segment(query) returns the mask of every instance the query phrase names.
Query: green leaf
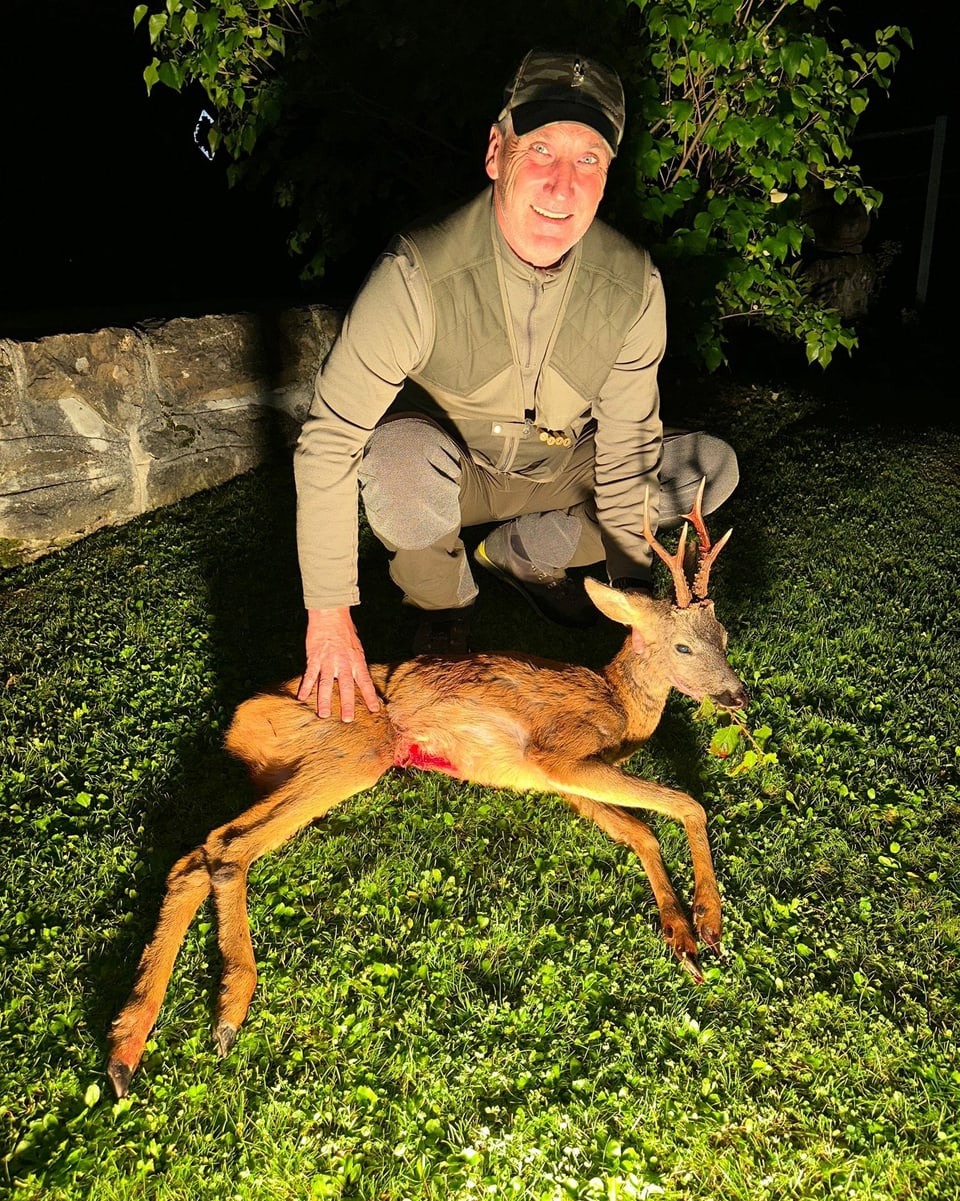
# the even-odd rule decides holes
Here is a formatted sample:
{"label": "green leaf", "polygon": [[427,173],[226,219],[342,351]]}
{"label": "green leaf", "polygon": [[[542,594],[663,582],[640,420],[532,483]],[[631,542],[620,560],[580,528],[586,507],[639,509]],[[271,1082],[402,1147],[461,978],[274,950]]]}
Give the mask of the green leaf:
{"label": "green leaf", "polygon": [[709,747],[709,754],[719,758],[727,758],[736,750],[741,738],[741,733],[739,727],[732,725],[723,727],[715,731]]}
{"label": "green leaf", "polygon": [[690,18],[686,15],[682,15],[672,14],[666,18],[666,28],[672,40],[681,45],[686,41],[690,33]]}
{"label": "green leaf", "polygon": [[686,100],[675,100],[670,105],[670,112],[673,120],[678,124],[688,121],[692,116],[694,112],[694,106],[692,101]]}
{"label": "green leaf", "polygon": [[780,55],[781,62],[785,71],[789,78],[793,79],[800,73],[806,60],[807,50],[805,44],[798,42],[792,42],[781,48]]}
{"label": "green leaf", "polygon": [[134,10],[133,19],[133,24],[135,29],[138,27],[149,10],[147,4],[138,4]]}
{"label": "green leaf", "polygon": [[175,63],[165,60],[160,63],[158,70],[158,77],[160,82],[175,91],[179,91],[181,86],[181,80],[179,71]]}
{"label": "green leaf", "polygon": [[728,769],[728,774],[732,776],[740,775],[749,773],[758,764],[758,756],[754,750],[748,749],[743,755],[740,762]]}
{"label": "green leaf", "polygon": [[149,35],[151,44],[155,44],[158,38],[166,26],[168,18],[166,13],[155,13],[150,16],[148,24]]}

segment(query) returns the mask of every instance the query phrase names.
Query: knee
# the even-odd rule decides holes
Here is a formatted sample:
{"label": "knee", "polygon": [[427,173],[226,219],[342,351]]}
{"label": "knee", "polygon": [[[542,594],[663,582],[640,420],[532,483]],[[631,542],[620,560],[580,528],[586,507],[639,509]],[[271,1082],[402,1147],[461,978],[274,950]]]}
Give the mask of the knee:
{"label": "knee", "polygon": [[459,473],[461,451],[454,438],[428,417],[399,417],[387,421],[375,428],[368,441],[364,452],[363,471],[374,475],[397,466],[408,467],[412,463],[423,462],[438,468],[444,468],[453,463]]}
{"label": "knee", "polygon": [[713,512],[733,493],[739,481],[739,468],[736,453],[728,443],[717,437],[700,431],[665,437],[663,462],[661,473],[661,505],[660,524],[663,529],[680,523],[683,514],[690,510],[701,480],[706,479],[702,509],[704,515]]}
{"label": "knee", "polygon": [[706,812],[702,804],[687,795],[681,793],[681,800],[679,806],[679,815],[688,831],[704,830],[706,826]]}
{"label": "knee", "polygon": [[368,442],[359,474],[365,511],[372,530],[382,540],[396,548],[417,549],[427,546],[459,527],[461,468],[460,448],[445,431],[431,421],[417,418],[398,418],[377,428]]}
{"label": "knee", "polygon": [[241,864],[235,861],[218,863],[211,872],[211,881],[215,892],[233,886],[246,874]]}
{"label": "knee", "polygon": [[736,453],[728,443],[717,437],[707,434],[700,434],[699,458],[704,467],[706,482],[704,494],[703,509],[705,513],[713,512],[733,493],[739,482],[739,467]]}

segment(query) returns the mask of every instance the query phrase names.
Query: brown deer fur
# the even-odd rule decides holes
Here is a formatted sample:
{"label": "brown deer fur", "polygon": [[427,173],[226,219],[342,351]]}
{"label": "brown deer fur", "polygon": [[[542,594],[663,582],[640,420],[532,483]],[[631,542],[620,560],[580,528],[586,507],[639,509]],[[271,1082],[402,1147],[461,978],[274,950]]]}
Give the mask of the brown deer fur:
{"label": "brown deer fur", "polygon": [[[510,654],[475,654],[459,658],[421,657],[392,666],[374,666],[371,671],[383,704],[375,715],[360,707],[353,723],[318,718],[313,706],[296,701],[296,680],[239,705],[226,737],[226,749],[245,763],[263,799],[220,828],[172,867],[155,934],[142,955],[133,992],[111,1028],[108,1072],[118,1095],[125,1095],[159,1010],[179,948],[199,904],[213,891],[223,967],[214,1039],[221,1054],[227,1054],[246,1015],[257,977],[245,898],[249,865],[345,799],[375,784],[390,768],[416,767],[499,788],[556,794],[638,855],[652,884],[666,943],[698,980],[697,938],[718,950],[722,917],[702,806],[687,794],[624,773],[616,767],[657,727],[671,686],[699,700],[705,696],[736,709],[747,703],[743,686],[725,659],[726,635],[707,599],[688,597],[685,607],[586,580],[589,594],[602,613],[632,629],[624,647],[602,674],[579,666]],[[640,808],[681,820],[689,838],[695,885],[691,924],[670,883],[654,834],[628,810]]]}

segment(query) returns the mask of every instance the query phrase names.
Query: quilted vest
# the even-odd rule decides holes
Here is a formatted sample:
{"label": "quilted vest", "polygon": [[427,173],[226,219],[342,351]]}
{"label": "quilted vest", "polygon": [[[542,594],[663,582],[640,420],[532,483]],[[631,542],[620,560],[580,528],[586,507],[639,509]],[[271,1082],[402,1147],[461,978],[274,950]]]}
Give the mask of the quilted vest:
{"label": "quilted vest", "polygon": [[[409,377],[425,395],[418,405],[454,431],[476,460],[499,471],[517,471],[539,478],[553,478],[571,456],[578,440],[592,432],[592,406],[616,361],[627,331],[645,302],[651,267],[649,254],[597,219],[572,251],[565,292],[537,386],[535,414],[525,413],[519,371],[511,341],[501,253],[490,188],[442,222],[398,238],[398,250],[414,258],[428,286],[434,335],[420,367]],[[565,434],[566,443],[547,447],[537,438],[538,428]]]}

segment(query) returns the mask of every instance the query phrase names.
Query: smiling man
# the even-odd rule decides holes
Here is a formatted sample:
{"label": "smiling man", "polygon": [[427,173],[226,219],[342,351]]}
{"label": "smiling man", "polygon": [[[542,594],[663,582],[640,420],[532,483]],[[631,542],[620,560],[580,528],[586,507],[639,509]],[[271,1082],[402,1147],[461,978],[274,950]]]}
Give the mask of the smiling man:
{"label": "smiling man", "polygon": [[301,700],[317,689],[317,713],[329,715],[336,682],[344,721],[354,717],[357,689],[369,709],[378,703],[349,607],[360,601],[357,583],[358,481],[370,527],[391,554],[390,575],[420,617],[413,645],[416,654],[466,651],[469,612],[478,591],[460,533],[464,527],[499,523],[474,552],[475,563],[517,589],[545,619],[575,627],[596,615],[570,568],[602,563],[610,580],[622,587],[649,588],[652,553],[642,533],[643,498],[649,489],[653,528],[675,524],[690,507],[701,477],[707,477],[704,513],[716,508],[737,485],[736,457],[726,444],[703,433],[663,436],[656,373],[665,348],[665,307],[660,278],[647,253],[595,218],[623,134],[626,108],[620,79],[611,69],[583,55],[533,49],[505,89],[502,111],[491,129],[484,167],[493,186],[442,222],[399,236],[373,268],[318,376],[314,400],[297,448],[298,542],[308,623]]}
{"label": "smiling man", "polygon": [[567,252],[585,234],[593,220],[602,197],[612,152],[602,137],[587,126],[568,121],[557,122],[518,136],[514,126],[513,135],[494,125],[487,153],[486,171],[494,183],[494,206],[498,225],[512,251],[527,264],[540,268],[556,267]]}

